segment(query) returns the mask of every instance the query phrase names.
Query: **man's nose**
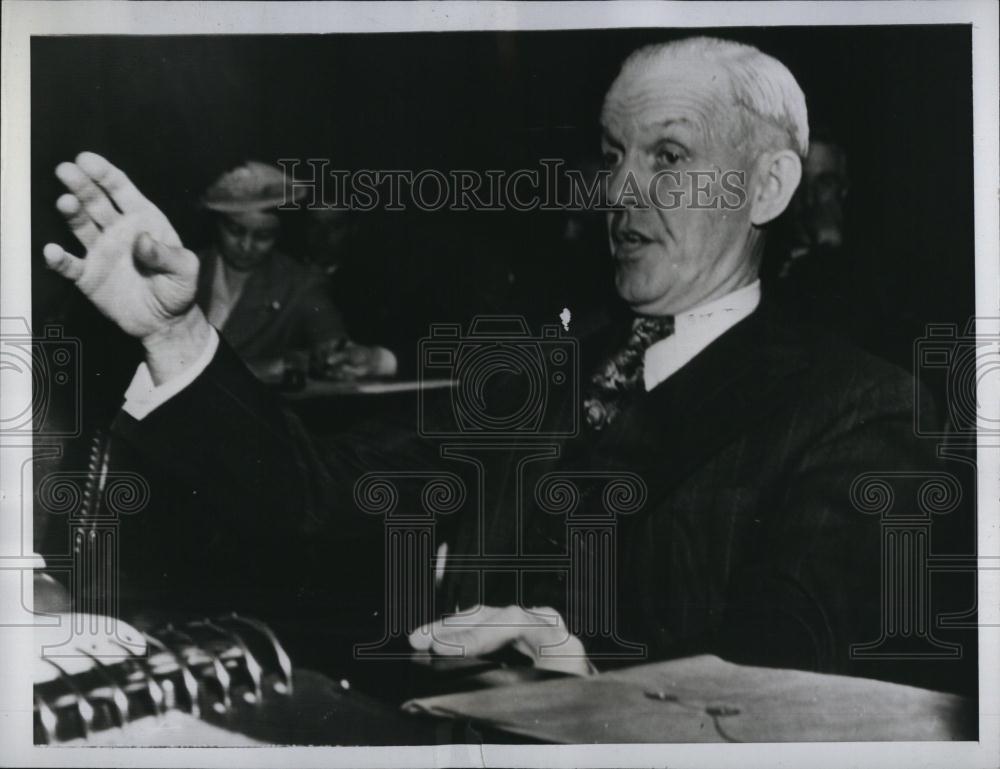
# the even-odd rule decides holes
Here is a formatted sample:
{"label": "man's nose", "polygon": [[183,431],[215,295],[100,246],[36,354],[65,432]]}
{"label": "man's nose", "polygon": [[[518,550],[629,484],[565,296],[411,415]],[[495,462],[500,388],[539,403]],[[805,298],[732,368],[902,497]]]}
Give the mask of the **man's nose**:
{"label": "man's nose", "polygon": [[625,179],[627,175],[626,164],[623,162],[610,171],[605,188],[605,194],[606,198],[605,203],[610,209],[618,209],[625,184]]}
{"label": "man's nose", "polygon": [[253,240],[251,236],[245,236],[240,239],[240,244],[241,250],[245,252],[249,252],[252,248]]}
{"label": "man's nose", "polygon": [[640,175],[635,162],[627,155],[616,167],[612,169],[608,181],[606,192],[607,197],[606,204],[611,210],[621,210],[639,207],[646,205],[646,196],[647,192],[640,183]]}

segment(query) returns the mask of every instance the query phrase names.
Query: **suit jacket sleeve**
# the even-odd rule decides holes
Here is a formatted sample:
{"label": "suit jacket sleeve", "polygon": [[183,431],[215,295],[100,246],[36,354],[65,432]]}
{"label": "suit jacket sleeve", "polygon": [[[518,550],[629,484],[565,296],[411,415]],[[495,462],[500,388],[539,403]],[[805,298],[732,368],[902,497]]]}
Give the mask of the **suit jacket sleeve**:
{"label": "suit jacket sleeve", "polygon": [[[232,596],[240,585],[265,584],[274,590],[296,589],[337,557],[333,548],[350,548],[353,539],[371,539],[383,522],[358,511],[353,498],[354,483],[363,472],[374,468],[415,470],[433,461],[434,456],[423,449],[412,430],[393,429],[391,422],[376,429],[359,430],[319,442],[307,433],[296,416],[282,407],[278,396],[251,375],[237,355],[222,341],[210,365],[192,384],[139,421],[120,411],[112,427],[112,456],[118,465],[131,464],[153,478],[153,503],[133,530],[140,539],[129,544],[134,565],[168,585],[176,581],[160,577],[174,564],[175,577]],[[163,562],[162,569],[143,560]],[[279,582],[273,574],[285,575]]]}

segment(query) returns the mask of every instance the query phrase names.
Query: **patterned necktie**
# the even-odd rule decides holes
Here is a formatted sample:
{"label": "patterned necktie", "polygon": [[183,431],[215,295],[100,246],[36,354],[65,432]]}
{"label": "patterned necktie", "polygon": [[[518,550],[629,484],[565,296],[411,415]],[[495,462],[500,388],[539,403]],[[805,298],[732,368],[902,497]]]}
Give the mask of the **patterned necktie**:
{"label": "patterned necktie", "polygon": [[637,317],[633,320],[631,333],[625,345],[605,361],[591,378],[584,396],[585,420],[590,428],[599,431],[614,420],[637,390],[642,387],[645,351],[653,344],[671,335],[674,331],[674,320],[672,316],[658,317]]}

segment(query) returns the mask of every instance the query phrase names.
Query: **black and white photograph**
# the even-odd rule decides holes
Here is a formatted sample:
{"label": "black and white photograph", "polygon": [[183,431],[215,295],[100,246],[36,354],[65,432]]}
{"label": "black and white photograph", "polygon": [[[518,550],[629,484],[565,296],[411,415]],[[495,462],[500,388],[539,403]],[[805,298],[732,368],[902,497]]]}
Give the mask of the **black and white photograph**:
{"label": "black and white photograph", "polygon": [[0,765],[69,766],[1000,766],[997,631],[1000,626],[1000,253],[998,249],[998,10],[992,2],[531,3],[128,2],[4,3],[0,450]]}

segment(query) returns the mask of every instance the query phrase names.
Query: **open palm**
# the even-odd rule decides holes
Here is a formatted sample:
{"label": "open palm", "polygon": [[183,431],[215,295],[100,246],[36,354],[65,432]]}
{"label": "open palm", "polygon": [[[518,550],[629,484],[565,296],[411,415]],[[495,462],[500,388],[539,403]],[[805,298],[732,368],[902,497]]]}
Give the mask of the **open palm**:
{"label": "open palm", "polygon": [[44,255],[50,267],[75,283],[100,311],[115,322],[128,334],[143,339],[161,330],[190,310],[194,302],[199,262],[194,254],[183,248],[179,237],[165,215],[139,191],[124,173],[98,154],[83,152],[72,162],[61,163],[56,170],[56,175],[70,191],[58,199],[56,206],[86,251],[84,259],[73,256],[56,244],[46,244]]}

